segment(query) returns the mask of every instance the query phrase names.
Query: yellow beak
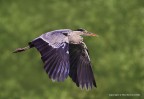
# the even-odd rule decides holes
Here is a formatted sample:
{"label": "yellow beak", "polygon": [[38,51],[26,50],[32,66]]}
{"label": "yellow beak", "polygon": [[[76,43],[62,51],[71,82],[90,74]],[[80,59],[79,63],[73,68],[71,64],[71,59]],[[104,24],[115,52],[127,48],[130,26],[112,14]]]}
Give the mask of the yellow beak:
{"label": "yellow beak", "polygon": [[93,33],[87,33],[86,36],[94,36],[98,37],[98,35]]}

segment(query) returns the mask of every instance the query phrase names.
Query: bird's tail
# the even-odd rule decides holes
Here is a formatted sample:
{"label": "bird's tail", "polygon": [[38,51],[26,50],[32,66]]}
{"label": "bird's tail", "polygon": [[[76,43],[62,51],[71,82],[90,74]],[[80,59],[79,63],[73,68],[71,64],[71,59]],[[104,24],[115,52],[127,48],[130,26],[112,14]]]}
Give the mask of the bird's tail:
{"label": "bird's tail", "polygon": [[23,48],[18,48],[14,51],[12,52],[15,53],[22,52],[27,50],[30,49],[30,46],[27,46]]}

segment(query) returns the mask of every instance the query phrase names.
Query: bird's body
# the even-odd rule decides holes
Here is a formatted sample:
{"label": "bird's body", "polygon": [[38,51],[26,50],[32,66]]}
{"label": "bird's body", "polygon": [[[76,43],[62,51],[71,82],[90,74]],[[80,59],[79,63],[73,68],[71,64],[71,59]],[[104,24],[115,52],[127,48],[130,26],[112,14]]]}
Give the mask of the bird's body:
{"label": "bird's body", "polygon": [[57,30],[45,33],[46,34],[43,34],[39,37],[37,38],[40,38],[47,42],[48,44],[54,47],[58,46],[56,45],[62,43],[63,42],[67,42],[68,44],[69,40],[68,42],[68,37],[67,37],[64,35],[61,34],[66,33],[68,34],[73,31],[69,29],[60,29],[62,30]]}
{"label": "bird's body", "polygon": [[87,30],[79,29],[74,31],[69,29],[59,29],[61,30],[56,30],[43,34],[30,42],[29,43],[29,47],[22,48],[16,49],[15,53],[16,52],[20,52],[25,50],[26,49],[35,47],[40,53],[41,54],[41,58],[44,63],[44,68],[45,70],[48,74],[49,78],[53,80],[54,81],[64,81],[69,75],[76,84],[78,86],[82,88],[91,89],[93,85],[94,86],[96,87],[96,84],[92,70],[92,65],[91,67],[90,59],[87,48],[85,44],[81,35],[90,36],[95,36],[95,35],[86,31]]}

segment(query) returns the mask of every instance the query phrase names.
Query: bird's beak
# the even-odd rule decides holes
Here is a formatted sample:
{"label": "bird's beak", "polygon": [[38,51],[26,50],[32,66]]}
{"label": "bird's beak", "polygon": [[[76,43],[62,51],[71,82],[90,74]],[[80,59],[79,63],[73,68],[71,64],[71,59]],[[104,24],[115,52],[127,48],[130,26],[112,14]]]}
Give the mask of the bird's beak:
{"label": "bird's beak", "polygon": [[85,35],[90,36],[94,36],[98,37],[98,35],[94,33],[88,33]]}

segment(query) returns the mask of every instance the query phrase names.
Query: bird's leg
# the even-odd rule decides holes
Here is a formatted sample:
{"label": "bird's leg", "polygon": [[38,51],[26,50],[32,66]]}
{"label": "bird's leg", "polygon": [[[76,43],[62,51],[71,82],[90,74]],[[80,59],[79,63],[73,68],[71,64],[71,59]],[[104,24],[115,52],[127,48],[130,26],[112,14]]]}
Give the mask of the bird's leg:
{"label": "bird's leg", "polygon": [[27,46],[23,48],[18,48],[14,51],[12,52],[15,53],[16,53],[24,51],[29,49],[30,47],[31,46]]}

